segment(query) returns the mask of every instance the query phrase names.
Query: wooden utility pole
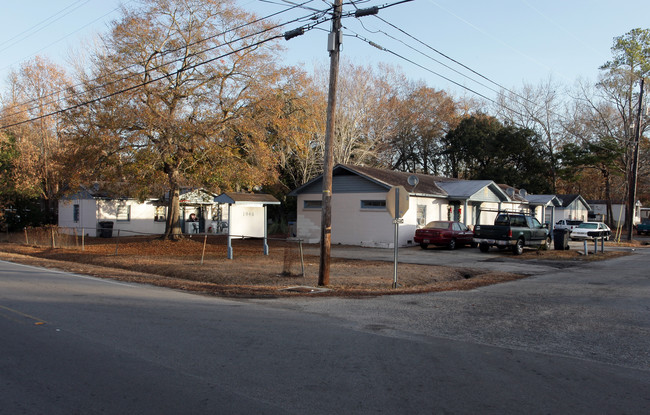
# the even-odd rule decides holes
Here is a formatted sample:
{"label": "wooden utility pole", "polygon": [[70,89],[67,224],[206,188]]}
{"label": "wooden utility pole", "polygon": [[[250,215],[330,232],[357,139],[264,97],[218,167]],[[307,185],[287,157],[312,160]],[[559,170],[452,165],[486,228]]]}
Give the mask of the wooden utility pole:
{"label": "wooden utility pole", "polygon": [[636,194],[638,169],[639,147],[641,128],[641,118],[643,102],[644,82],[644,78],[641,78],[640,85],[640,90],[637,116],[635,129],[634,144],[634,151],[630,174],[629,185],[629,196],[626,216],[627,228],[627,240],[631,242],[633,235],[634,216],[636,204]]}
{"label": "wooden utility pole", "polygon": [[325,286],[329,284],[331,245],[331,212],[333,157],[333,140],[335,128],[335,120],[336,98],[339,63],[339,52],[341,41],[341,22],[342,0],[335,0],[333,12],[332,28],[328,40],[328,48],[330,55],[330,69],[325,144],[322,195],[321,231],[319,272],[318,285]]}

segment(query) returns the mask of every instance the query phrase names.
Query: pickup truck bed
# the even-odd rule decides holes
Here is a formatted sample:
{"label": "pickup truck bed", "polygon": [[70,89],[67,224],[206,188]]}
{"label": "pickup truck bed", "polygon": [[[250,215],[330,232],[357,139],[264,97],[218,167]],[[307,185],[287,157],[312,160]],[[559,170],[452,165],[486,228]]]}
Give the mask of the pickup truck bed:
{"label": "pickup truck bed", "polygon": [[481,252],[487,252],[491,246],[496,246],[502,249],[510,247],[516,255],[523,253],[524,246],[535,246],[550,245],[550,240],[548,228],[540,224],[538,220],[531,216],[523,214],[501,213],[498,214],[494,225],[476,225],[474,229],[474,242],[478,244]]}

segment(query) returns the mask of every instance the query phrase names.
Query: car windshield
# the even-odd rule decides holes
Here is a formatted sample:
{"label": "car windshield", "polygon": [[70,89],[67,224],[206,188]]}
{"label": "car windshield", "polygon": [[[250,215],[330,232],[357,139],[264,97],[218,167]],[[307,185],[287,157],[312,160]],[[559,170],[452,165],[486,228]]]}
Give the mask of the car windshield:
{"label": "car windshield", "polygon": [[449,222],[439,221],[435,221],[433,222],[429,222],[425,227],[425,228],[430,229],[448,229],[449,227]]}
{"label": "car windshield", "polygon": [[567,220],[567,224],[570,225],[578,225],[582,223],[581,221],[573,220]]}
{"label": "car windshield", "polygon": [[596,223],[581,223],[578,228],[585,229],[596,229],[598,228],[598,224]]}

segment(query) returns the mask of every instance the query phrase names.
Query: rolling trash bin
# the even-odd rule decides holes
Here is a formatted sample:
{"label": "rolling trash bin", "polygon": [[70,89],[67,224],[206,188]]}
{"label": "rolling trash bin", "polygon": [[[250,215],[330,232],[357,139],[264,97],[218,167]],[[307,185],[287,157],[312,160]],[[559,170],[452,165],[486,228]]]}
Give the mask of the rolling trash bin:
{"label": "rolling trash bin", "polygon": [[111,238],[112,236],[113,226],[113,222],[111,221],[100,221],[99,224],[99,236],[103,238]]}
{"label": "rolling trash bin", "polygon": [[568,250],[569,248],[568,241],[569,243],[569,235],[570,231],[567,229],[556,229],[553,231],[554,247],[555,250]]}

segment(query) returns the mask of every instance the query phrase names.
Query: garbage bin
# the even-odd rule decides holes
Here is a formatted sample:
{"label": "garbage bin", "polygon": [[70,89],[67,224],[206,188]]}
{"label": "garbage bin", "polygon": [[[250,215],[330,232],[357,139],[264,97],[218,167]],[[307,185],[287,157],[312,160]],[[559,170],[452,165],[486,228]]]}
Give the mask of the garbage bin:
{"label": "garbage bin", "polygon": [[568,241],[569,243],[569,237],[570,231],[567,229],[554,229],[553,233],[554,243],[554,250],[568,250],[569,248]]}
{"label": "garbage bin", "polygon": [[112,237],[113,223],[112,221],[100,221],[99,224],[99,236],[104,238],[108,238]]}

